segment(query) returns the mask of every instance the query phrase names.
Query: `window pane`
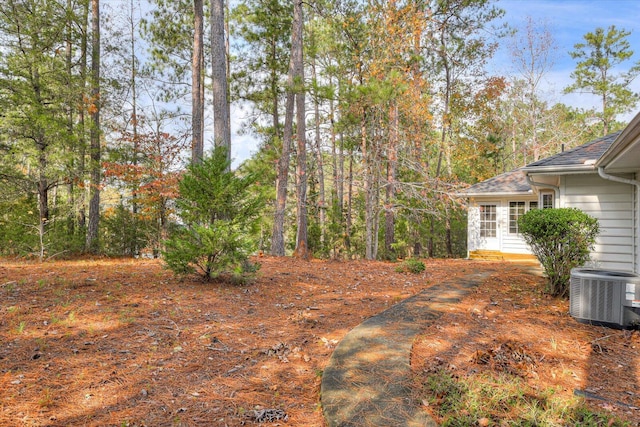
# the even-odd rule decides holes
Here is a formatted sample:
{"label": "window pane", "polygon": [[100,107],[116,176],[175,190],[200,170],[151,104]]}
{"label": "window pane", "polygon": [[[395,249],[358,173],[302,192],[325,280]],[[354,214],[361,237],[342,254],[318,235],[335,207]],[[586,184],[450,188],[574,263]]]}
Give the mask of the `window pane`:
{"label": "window pane", "polygon": [[518,234],[518,226],[517,222],[520,217],[525,214],[525,204],[524,200],[519,202],[509,202],[509,232],[512,234]]}
{"label": "window pane", "polygon": [[480,205],[480,236],[489,238],[496,237],[497,224],[496,205]]}

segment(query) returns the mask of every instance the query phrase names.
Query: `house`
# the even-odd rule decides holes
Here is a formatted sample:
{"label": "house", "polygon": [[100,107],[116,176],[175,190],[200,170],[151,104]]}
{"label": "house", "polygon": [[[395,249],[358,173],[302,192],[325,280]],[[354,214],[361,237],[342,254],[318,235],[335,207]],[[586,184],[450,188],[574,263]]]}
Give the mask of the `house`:
{"label": "house", "polygon": [[592,256],[591,267],[634,272],[638,273],[640,261],[639,247],[640,211],[640,114],[638,114],[625,129],[528,165],[471,186],[463,193],[468,199],[468,254],[470,258],[489,258],[535,260],[530,250],[518,230],[517,219],[530,209],[562,207],[578,208],[599,220],[600,230]]}

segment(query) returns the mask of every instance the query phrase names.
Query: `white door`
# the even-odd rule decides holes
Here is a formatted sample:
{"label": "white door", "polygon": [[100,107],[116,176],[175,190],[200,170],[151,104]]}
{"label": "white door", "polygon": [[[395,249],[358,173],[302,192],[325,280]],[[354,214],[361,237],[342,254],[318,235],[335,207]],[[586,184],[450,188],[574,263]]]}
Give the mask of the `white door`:
{"label": "white door", "polygon": [[498,203],[486,203],[480,205],[480,239],[482,243],[482,249],[489,250],[500,250],[500,242],[498,230]]}

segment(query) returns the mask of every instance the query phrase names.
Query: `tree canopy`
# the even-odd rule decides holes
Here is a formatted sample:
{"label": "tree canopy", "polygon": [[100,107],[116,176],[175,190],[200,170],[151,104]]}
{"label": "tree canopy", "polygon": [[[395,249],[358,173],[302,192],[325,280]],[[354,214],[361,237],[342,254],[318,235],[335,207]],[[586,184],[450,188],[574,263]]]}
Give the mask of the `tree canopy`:
{"label": "tree canopy", "polygon": [[[629,32],[613,26],[587,33],[570,55],[578,62],[567,91],[597,94],[603,107],[595,112],[562,104],[543,94],[541,82],[560,54],[546,25],[530,19],[524,28],[507,28],[501,4],[486,0],[319,0],[293,3],[280,0],[205,1],[129,0],[6,0],[0,6],[0,253],[47,257],[84,252],[137,256],[160,256],[171,231],[186,223],[187,209],[179,203],[178,181],[190,163],[197,163],[213,145],[224,146],[228,156],[248,140],[255,141],[256,151],[239,166],[227,158],[228,172],[239,179],[250,173],[255,185],[242,194],[262,197],[254,240],[257,250],[275,254],[343,258],[400,258],[414,256],[463,256],[466,252],[466,215],[464,203],[457,195],[462,187],[515,168],[620,127],[619,116],[635,107],[638,97],[629,86],[640,70],[627,39]],[[509,46],[517,72],[488,70],[499,46]]]}

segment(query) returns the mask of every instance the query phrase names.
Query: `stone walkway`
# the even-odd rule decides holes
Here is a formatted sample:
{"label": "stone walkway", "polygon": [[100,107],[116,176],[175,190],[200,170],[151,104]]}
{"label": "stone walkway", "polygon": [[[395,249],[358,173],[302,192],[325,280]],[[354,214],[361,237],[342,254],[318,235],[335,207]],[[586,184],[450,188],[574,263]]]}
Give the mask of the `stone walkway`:
{"label": "stone walkway", "polygon": [[438,425],[412,399],[412,376],[410,364],[410,355],[414,340],[430,322],[438,318],[450,304],[458,302],[472,288],[480,284],[491,275],[491,271],[479,270],[470,275],[433,286],[377,315],[368,319],[348,333],[335,349],[323,374],[321,389],[321,401],[326,421],[330,427],[401,427],[434,426]]}

